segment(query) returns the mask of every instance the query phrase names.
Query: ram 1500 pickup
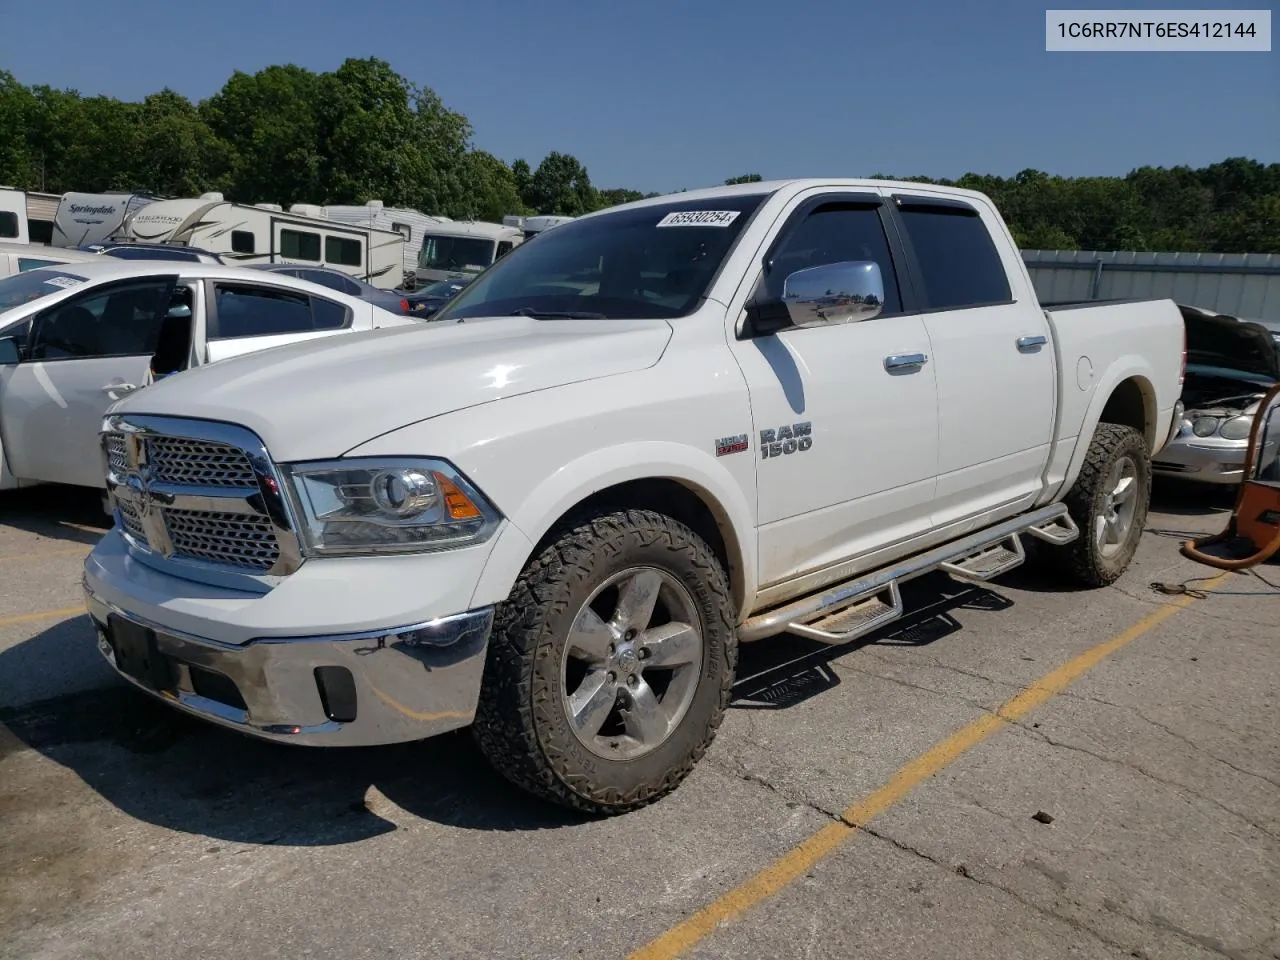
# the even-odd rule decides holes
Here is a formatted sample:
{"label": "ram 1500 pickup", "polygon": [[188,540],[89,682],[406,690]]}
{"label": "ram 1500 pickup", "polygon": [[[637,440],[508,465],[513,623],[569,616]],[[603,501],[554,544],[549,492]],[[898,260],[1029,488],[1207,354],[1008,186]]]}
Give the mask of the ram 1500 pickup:
{"label": "ram 1500 pickup", "polygon": [[486,757],[515,784],[558,803],[601,814],[633,809],[673,791],[711,744],[728,702],[740,645],[785,633],[842,645],[903,615],[902,582],[935,570],[968,581],[989,580],[1025,561],[1025,536],[1065,579],[1096,587],[1113,582],[1131,563],[1148,511],[1152,458],[1176,427],[1186,337],[1178,306],[1167,300],[1042,309],[1006,223],[984,194],[916,183],[810,179],[746,184],[644,200],[581,217],[513,250],[462,291],[431,325],[300,343],[183,372],[112,405],[100,438],[115,524],[86,560],[83,584],[103,655],[131,682],[187,712],[250,734],[300,745],[359,745],[415,740],[469,725]]}

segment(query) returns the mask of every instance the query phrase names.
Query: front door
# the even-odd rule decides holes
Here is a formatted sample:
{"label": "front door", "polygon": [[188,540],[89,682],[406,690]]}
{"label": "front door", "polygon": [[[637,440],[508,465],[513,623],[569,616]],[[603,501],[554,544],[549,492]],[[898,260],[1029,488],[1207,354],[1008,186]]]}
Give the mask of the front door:
{"label": "front door", "polygon": [[102,418],[110,404],[145,384],[162,319],[167,312],[176,278],[160,276],[112,283],[68,299],[33,317],[23,362],[0,369],[0,427],[3,431],[4,452],[13,475],[21,479],[99,487],[106,484],[98,441]]}
{"label": "front door", "polygon": [[750,389],[755,435],[751,447],[757,459],[759,567],[762,585],[778,583],[928,531],[936,476],[938,413],[933,364],[893,366],[886,358],[930,354],[930,342],[922,317],[902,315],[902,301],[879,198],[865,194],[825,194],[801,204],[767,256],[771,265],[758,281],[767,299],[778,300],[786,275],[803,268],[844,261],[876,261],[885,282],[884,310],[871,320],[828,327],[795,329],[730,342]]}

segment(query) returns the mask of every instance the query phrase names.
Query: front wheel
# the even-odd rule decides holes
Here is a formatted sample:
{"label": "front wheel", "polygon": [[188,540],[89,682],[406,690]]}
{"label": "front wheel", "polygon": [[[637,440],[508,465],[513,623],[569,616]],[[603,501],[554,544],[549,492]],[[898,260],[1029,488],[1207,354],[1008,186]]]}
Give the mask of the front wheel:
{"label": "front wheel", "polygon": [[722,566],[705,542],[686,526],[652,511],[626,510],[586,516],[572,523],[529,563],[495,619],[473,733],[482,752],[498,771],[522,788],[559,804],[594,813],[619,813],[651,803],[677,788],[711,744],[727,706],[738,651],[729,588]]}
{"label": "front wheel", "polygon": [[1102,422],[1098,427],[1090,443],[1080,474],[1064,502],[1080,530],[1080,536],[1073,543],[1052,550],[1051,554],[1064,574],[1084,586],[1101,587],[1115,582],[1129,566],[1142,536],[1149,508],[1152,480],[1150,456],[1144,436],[1131,427]]}

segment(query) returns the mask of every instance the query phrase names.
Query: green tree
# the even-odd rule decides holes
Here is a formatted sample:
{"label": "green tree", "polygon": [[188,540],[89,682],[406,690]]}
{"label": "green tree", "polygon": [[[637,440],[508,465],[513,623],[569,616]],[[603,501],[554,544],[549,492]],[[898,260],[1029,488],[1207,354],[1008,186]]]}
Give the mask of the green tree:
{"label": "green tree", "polygon": [[551,151],[533,173],[530,185],[529,203],[539,214],[552,215],[579,216],[598,208],[598,197],[590,182],[587,170],[574,156]]}
{"label": "green tree", "polygon": [[724,181],[725,185],[732,185],[756,182],[762,182],[763,178],[759,173],[752,173],[728,178]]}

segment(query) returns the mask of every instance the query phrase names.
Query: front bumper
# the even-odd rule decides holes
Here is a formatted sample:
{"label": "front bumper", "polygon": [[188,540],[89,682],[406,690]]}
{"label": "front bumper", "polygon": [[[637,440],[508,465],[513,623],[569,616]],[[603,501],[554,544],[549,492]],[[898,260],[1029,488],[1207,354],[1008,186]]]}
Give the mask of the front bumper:
{"label": "front bumper", "polygon": [[422,739],[469,724],[475,717],[493,607],[471,601],[492,544],[445,553],[376,558],[310,560],[268,593],[255,593],[181,579],[150,567],[132,557],[118,529],[104,535],[84,563],[85,603],[99,633],[99,650],[124,678],[192,715],[263,738],[310,745],[374,745]]}
{"label": "front bumper", "polygon": [[360,746],[419,740],[468,725],[474,717],[494,608],[488,607],[407,627],[356,634],[264,639],[237,646],[176,632],[132,614],[102,599],[85,583],[86,605],[97,631],[99,650],[119,675],[141,689],[196,717],[265,739],[304,745]]}
{"label": "front bumper", "polygon": [[1197,438],[1186,428],[1153,458],[1152,469],[1156,475],[1175,476],[1198,482],[1237,485],[1242,481],[1247,445],[1246,441],[1232,441],[1219,438]]}

